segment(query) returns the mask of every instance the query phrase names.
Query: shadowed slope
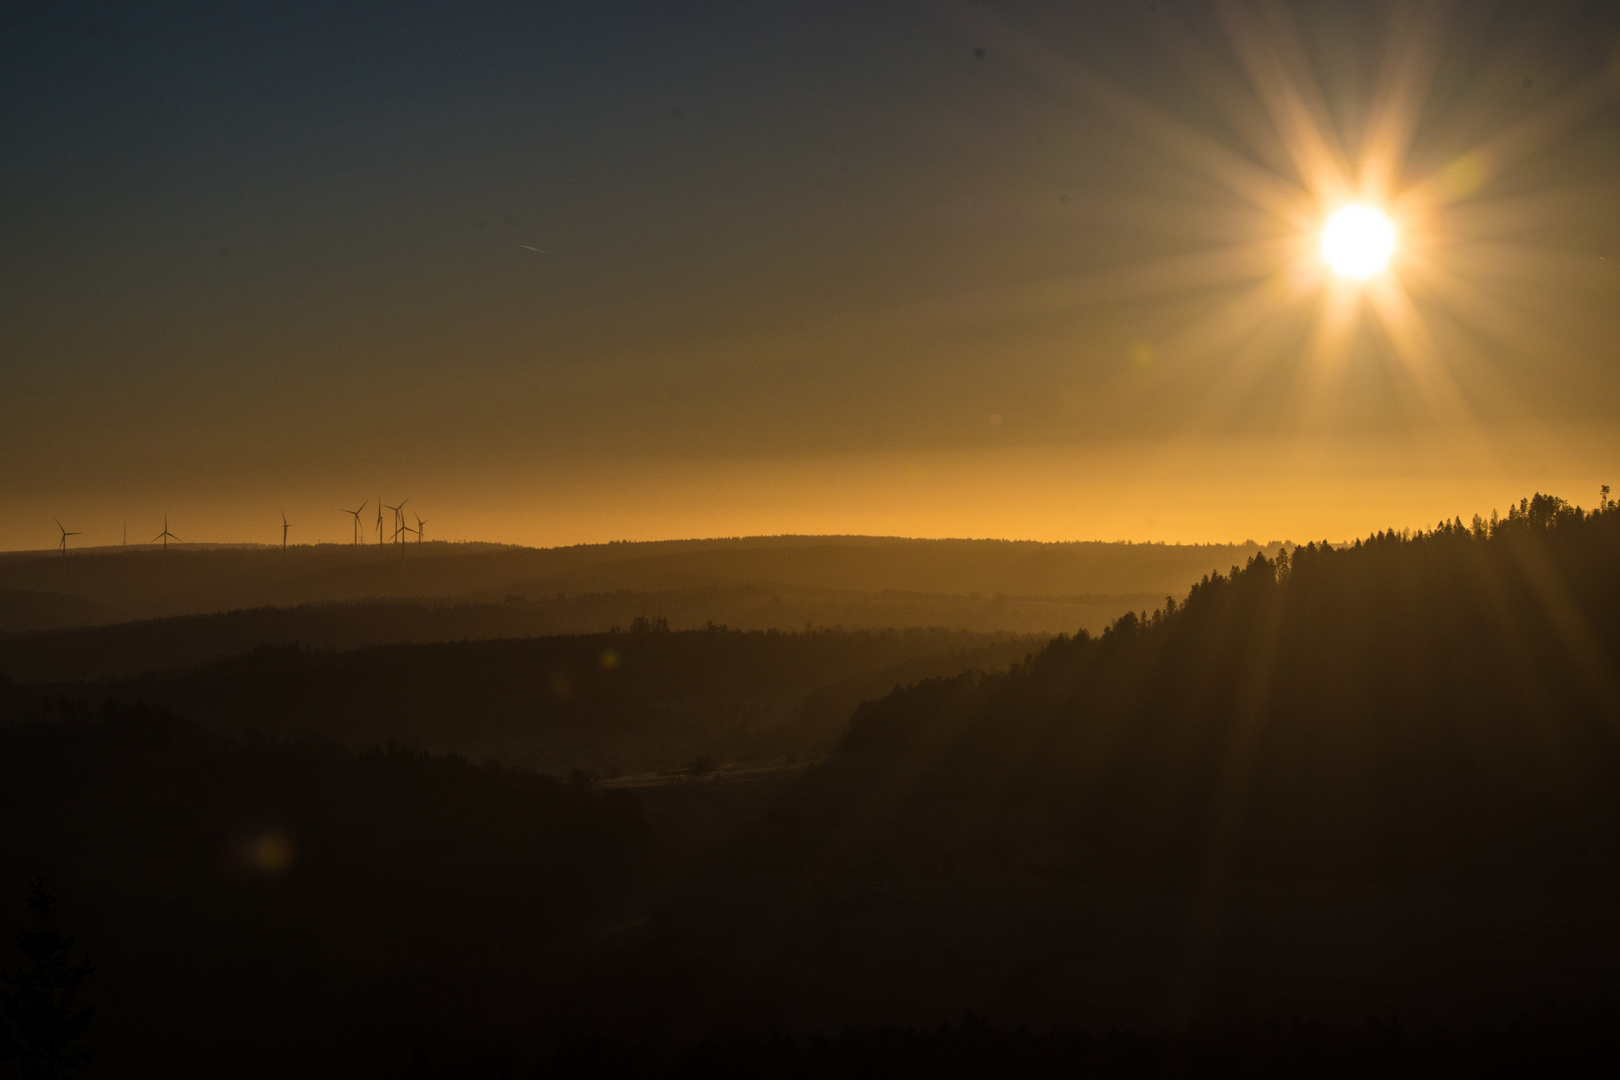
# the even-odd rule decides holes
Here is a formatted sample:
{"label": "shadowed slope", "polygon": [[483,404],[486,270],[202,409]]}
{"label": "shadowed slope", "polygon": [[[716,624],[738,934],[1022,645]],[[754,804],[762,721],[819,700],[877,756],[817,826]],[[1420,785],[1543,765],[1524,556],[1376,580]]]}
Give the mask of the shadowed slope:
{"label": "shadowed slope", "polygon": [[1414,537],[1382,533],[1343,551],[1313,544],[1272,561],[1259,554],[1229,576],[1213,575],[1145,622],[1128,614],[1102,635],[1060,639],[1004,676],[973,675],[912,687],[857,710],[845,746],[886,750],[919,761],[918,791],[1042,807],[1053,823],[1055,846],[1092,876],[1208,885],[1233,874],[1287,878],[1348,877],[1569,887],[1620,884],[1620,869],[1610,856],[1620,839],[1620,511],[1586,514],[1540,495],[1495,527],[1454,523]]}

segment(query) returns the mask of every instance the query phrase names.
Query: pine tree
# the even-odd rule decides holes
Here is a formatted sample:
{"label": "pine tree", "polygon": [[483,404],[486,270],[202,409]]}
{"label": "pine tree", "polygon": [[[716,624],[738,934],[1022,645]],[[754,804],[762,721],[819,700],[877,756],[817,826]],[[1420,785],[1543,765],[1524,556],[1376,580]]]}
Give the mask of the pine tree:
{"label": "pine tree", "polygon": [[35,880],[26,901],[34,917],[33,925],[14,934],[16,947],[22,961],[19,967],[0,975],[0,1059],[19,1080],[57,1080],[75,1075],[89,1065],[92,1055],[86,1037],[95,1011],[93,1005],[78,1003],[78,990],[92,970],[88,960],[73,960],[74,938],[61,932],[56,923],[57,898],[46,891],[41,880]]}

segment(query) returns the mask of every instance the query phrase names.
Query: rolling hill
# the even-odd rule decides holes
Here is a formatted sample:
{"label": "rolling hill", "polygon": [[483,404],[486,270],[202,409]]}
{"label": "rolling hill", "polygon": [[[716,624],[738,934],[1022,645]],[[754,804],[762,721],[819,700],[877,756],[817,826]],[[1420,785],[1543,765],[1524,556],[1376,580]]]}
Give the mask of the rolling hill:
{"label": "rolling hill", "polygon": [[[0,629],[18,630],[382,598],[498,602],[621,592],[654,593],[752,589],[767,597],[842,595],[845,609],[868,600],[881,607],[899,596],[928,612],[961,606],[956,598],[1003,600],[1002,621],[984,629],[1072,629],[1080,623],[1067,610],[1020,610],[1016,604],[1080,599],[1114,617],[1142,597],[1178,594],[1204,574],[1242,562],[1260,548],[1249,545],[1172,545],[792,536],[589,545],[550,549],[438,543],[392,547],[325,545],[282,549],[249,547],[98,548],[57,554],[15,553],[0,555],[0,593]],[[18,592],[74,598],[45,609]],[[567,627],[572,630],[606,629],[595,625]]]}

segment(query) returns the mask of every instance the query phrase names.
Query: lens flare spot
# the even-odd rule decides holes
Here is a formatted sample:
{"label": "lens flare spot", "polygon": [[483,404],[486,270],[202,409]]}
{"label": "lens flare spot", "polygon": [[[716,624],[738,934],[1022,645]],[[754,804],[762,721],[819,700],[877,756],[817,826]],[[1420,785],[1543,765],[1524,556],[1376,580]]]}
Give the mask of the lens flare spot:
{"label": "lens flare spot", "polygon": [[290,836],[280,828],[242,830],[228,841],[225,850],[225,861],[228,869],[241,876],[276,877],[289,871],[296,860],[296,848]]}
{"label": "lens flare spot", "polygon": [[1323,258],[1336,273],[1357,280],[1369,278],[1386,268],[1396,248],[1396,232],[1394,224],[1386,214],[1376,208],[1360,204],[1353,204],[1335,211],[1328,219],[1321,233],[1320,247]]}
{"label": "lens flare spot", "polygon": [[1489,179],[1491,172],[1490,161],[1484,153],[1475,151],[1465,154],[1454,160],[1442,170],[1440,180],[1443,191],[1450,199],[1459,199],[1472,194],[1482,188]]}

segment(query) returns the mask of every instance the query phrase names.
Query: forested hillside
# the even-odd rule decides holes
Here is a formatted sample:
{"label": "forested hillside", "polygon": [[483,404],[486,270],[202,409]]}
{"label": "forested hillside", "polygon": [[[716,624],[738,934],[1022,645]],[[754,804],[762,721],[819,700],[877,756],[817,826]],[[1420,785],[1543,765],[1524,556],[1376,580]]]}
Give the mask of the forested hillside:
{"label": "forested hillside", "polygon": [[908,687],[856,711],[845,747],[911,758],[924,773],[918,788],[940,798],[985,799],[998,806],[1037,805],[1052,817],[1052,852],[1096,879],[1190,885],[1223,875],[1292,879],[1336,878],[1563,889],[1620,885],[1620,509],[1587,513],[1539,495],[1496,523],[1455,521],[1419,535],[1378,534],[1341,551],[1318,543],[1203,579],[1180,604],[1171,599],[1145,621],[1128,614],[1102,634],[1061,638],[1004,675],[967,674]]}

